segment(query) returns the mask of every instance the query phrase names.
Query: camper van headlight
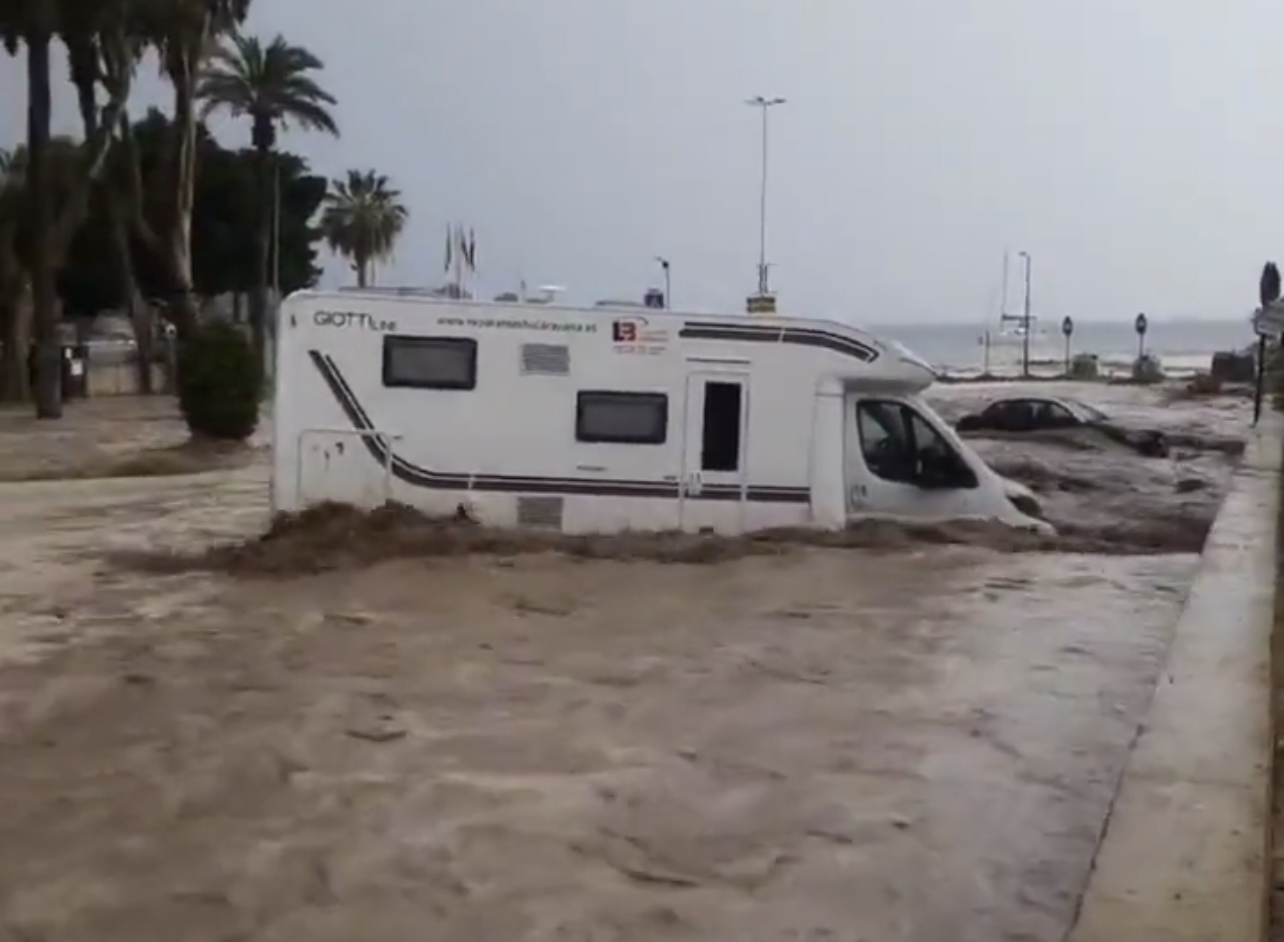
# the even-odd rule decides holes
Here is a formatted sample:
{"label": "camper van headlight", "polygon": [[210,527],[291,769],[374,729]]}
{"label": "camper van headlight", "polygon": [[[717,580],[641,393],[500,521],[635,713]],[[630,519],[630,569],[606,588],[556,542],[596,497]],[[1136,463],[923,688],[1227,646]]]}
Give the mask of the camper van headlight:
{"label": "camper van headlight", "polygon": [[1044,516],[1040,503],[1032,494],[1008,493],[1007,498],[1011,506],[1019,512],[1029,517],[1042,520]]}
{"label": "camper van headlight", "polygon": [[1044,516],[1041,504],[1032,490],[1021,483],[1003,478],[1004,495],[1010,505],[1020,513],[1033,518],[1043,520]]}

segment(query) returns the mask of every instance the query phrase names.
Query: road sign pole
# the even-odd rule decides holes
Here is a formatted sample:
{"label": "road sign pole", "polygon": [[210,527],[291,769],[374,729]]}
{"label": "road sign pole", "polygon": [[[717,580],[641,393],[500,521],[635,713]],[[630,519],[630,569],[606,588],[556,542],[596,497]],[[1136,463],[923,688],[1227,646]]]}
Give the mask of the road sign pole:
{"label": "road sign pole", "polygon": [[1062,320],[1062,331],[1064,338],[1065,375],[1069,377],[1071,370],[1071,341],[1074,329],[1074,323],[1071,317],[1067,316]]}

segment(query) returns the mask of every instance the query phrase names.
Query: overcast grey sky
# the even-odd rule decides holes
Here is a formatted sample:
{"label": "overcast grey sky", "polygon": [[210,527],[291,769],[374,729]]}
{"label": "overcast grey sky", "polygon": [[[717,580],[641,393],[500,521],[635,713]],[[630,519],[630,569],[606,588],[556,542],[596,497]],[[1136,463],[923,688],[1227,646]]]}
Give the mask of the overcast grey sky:
{"label": "overcast grey sky", "polygon": [[[381,284],[440,282],[445,224],[454,219],[476,226],[482,288],[492,294],[527,282],[565,284],[575,300],[636,296],[660,279],[654,255],[672,259],[676,303],[739,309],[756,279],[760,123],[743,99],[761,93],[790,99],[772,118],[768,236],[773,285],[790,312],[870,323],[984,320],[995,311],[1003,248],[1028,249],[1034,257],[1035,310],[1045,318],[1124,319],[1143,309],[1157,316],[1241,317],[1254,305],[1257,274],[1266,258],[1284,259],[1284,229],[1269,193],[1284,162],[1284,7],[1268,0],[563,0],[256,0],[249,30],[307,45],[327,62],[324,82],[339,98],[340,141],[292,135],[283,142],[330,176],[350,167],[374,167],[394,178],[411,210],[411,224]],[[10,62],[0,74],[0,140],[22,136],[25,88],[21,68]],[[75,129],[74,102],[64,90],[57,100],[59,126]],[[139,100],[165,101],[166,91],[147,73]],[[225,144],[248,143],[246,125],[220,127]],[[347,277],[340,265],[329,266],[328,284]]]}

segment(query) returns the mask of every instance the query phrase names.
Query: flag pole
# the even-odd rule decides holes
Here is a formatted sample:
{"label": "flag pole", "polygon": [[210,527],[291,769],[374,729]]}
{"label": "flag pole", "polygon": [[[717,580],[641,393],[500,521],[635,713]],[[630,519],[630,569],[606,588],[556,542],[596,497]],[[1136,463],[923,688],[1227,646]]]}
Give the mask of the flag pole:
{"label": "flag pole", "polygon": [[475,254],[475,229],[470,225],[468,235],[468,255],[467,259],[470,276],[470,292],[475,298],[477,294],[477,272]]}
{"label": "flag pole", "polygon": [[455,293],[458,298],[463,298],[463,253],[464,249],[462,243],[462,226],[456,223],[455,234],[456,243],[455,248],[456,261],[455,266]]}

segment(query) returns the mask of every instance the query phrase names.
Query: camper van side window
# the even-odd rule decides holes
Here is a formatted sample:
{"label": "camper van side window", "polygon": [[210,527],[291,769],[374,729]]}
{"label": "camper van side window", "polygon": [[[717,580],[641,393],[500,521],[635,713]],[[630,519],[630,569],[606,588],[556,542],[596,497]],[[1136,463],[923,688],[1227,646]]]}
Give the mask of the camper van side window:
{"label": "camper van side window", "polygon": [[591,443],[642,444],[664,444],[667,438],[668,412],[668,396],[661,393],[640,393],[617,391],[580,391],[577,397],[576,420],[576,441]]}
{"label": "camper van side window", "polygon": [[384,386],[447,390],[475,390],[477,377],[477,341],[469,338],[419,337],[389,335],[384,338],[382,376]]}

